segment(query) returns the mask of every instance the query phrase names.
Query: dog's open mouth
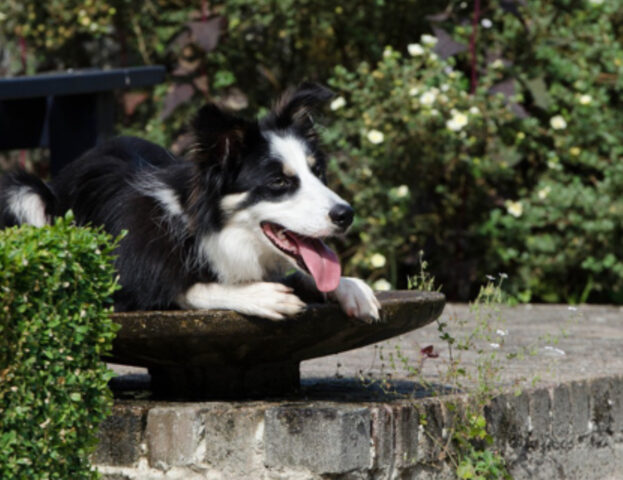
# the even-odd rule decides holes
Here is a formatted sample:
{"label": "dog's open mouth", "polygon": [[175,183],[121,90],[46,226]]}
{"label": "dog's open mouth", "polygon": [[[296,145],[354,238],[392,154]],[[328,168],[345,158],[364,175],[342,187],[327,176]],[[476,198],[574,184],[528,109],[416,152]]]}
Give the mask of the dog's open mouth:
{"label": "dog's open mouth", "polygon": [[329,292],[334,290],[338,287],[341,275],[341,269],[338,257],[321,239],[304,236],[288,230],[280,225],[269,222],[261,222],[261,228],[266,236],[279,250],[295,259],[298,265],[312,275],[319,291],[324,292]]}

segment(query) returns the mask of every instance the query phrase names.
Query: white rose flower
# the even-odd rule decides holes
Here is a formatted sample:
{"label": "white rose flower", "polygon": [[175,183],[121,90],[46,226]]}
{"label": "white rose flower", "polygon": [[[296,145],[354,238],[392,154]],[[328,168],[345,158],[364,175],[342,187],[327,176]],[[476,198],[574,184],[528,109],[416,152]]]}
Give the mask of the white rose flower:
{"label": "white rose flower", "polygon": [[423,34],[420,39],[422,43],[423,44],[429,46],[433,46],[437,44],[438,40],[436,37],[428,34]]}
{"label": "white rose flower", "polygon": [[384,134],[381,132],[377,130],[373,129],[374,130],[370,130],[367,134],[367,138],[371,143],[375,144],[379,144],[383,142],[384,140]]}
{"label": "white rose flower", "polygon": [[506,201],[505,204],[508,213],[513,216],[517,218],[520,217],[523,213],[523,206],[521,202],[519,201]]}
{"label": "white rose flower", "polygon": [[542,200],[546,199],[549,195],[551,191],[551,187],[547,186],[545,186],[537,192],[538,197]]}
{"label": "white rose flower", "polygon": [[550,119],[550,126],[555,130],[562,130],[566,128],[567,127],[567,123],[564,118],[560,115],[556,115]]}
{"label": "white rose flower", "polygon": [[333,100],[330,105],[330,109],[334,111],[338,110],[346,105],[346,100],[341,96]]}
{"label": "white rose flower", "polygon": [[584,94],[579,97],[579,103],[583,105],[588,105],[592,103],[592,96],[587,94]]}
{"label": "white rose flower", "polygon": [[409,187],[406,185],[399,185],[401,186],[395,188],[395,193],[396,197],[401,198],[408,196],[409,192]]}
{"label": "white rose flower", "polygon": [[407,47],[408,53],[412,56],[420,56],[424,54],[425,52],[424,48],[418,43],[413,43],[415,44],[409,44]]}
{"label": "white rose flower", "polygon": [[435,102],[436,98],[436,94],[432,91],[427,91],[421,95],[419,99],[421,104],[426,106],[430,106]]}
{"label": "white rose flower", "polygon": [[370,264],[375,268],[380,268],[384,267],[386,263],[386,259],[385,256],[379,253],[374,253],[370,258]]}
{"label": "white rose flower", "polygon": [[463,129],[468,123],[468,117],[463,113],[457,111],[453,111],[453,117],[446,122],[446,127],[450,130],[455,131],[459,131]]}
{"label": "white rose flower", "polygon": [[505,66],[504,62],[500,59],[497,59],[491,63],[491,67],[494,69],[503,69]]}
{"label": "white rose flower", "polygon": [[390,283],[385,279],[379,279],[372,285],[373,289],[377,291],[386,291],[391,290],[392,287]]}

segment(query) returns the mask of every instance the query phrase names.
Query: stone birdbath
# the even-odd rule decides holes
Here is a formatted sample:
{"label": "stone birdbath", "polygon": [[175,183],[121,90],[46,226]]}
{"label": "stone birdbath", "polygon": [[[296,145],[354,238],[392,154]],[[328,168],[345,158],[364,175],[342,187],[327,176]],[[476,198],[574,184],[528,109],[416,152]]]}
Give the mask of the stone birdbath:
{"label": "stone birdbath", "polygon": [[313,304],[297,316],[281,321],[277,321],[245,316],[229,311],[161,311],[118,313],[111,316],[121,327],[114,342],[109,362],[149,368],[151,388],[156,397],[197,400],[218,398],[223,399],[263,397],[292,394],[300,387],[300,361],[341,352],[381,341],[427,325],[440,315],[445,305],[445,296],[436,292],[394,291],[376,294],[382,306],[380,323],[368,324],[350,318],[344,314],[336,304]]}

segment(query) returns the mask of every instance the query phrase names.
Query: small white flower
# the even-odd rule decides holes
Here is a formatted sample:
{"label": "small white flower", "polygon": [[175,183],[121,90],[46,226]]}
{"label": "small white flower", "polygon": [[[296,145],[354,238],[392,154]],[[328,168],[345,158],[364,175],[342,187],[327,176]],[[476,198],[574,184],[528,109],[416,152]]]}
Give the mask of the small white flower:
{"label": "small white flower", "polygon": [[436,53],[432,52],[429,56],[430,60],[434,62],[438,60],[439,57],[438,56]]}
{"label": "small white flower", "polygon": [[584,94],[579,97],[579,103],[583,105],[587,105],[591,104],[593,99],[591,95],[585,94]]}
{"label": "small white flower", "polygon": [[343,96],[339,96],[331,102],[330,107],[331,110],[335,111],[345,106],[346,105],[346,101]]}
{"label": "small white flower", "polygon": [[500,348],[500,344],[496,343],[490,343],[491,348],[495,349],[499,349]]}
{"label": "small white flower", "polygon": [[553,355],[562,356],[566,355],[565,351],[558,348],[556,348],[552,346],[546,346],[542,348],[546,351],[545,352]]}
{"label": "small white flower", "polygon": [[597,6],[603,4],[604,0],[589,0],[589,3]]}
{"label": "small white flower", "polygon": [[569,306],[568,309],[570,311],[576,311],[578,310],[577,307],[571,306]]}
{"label": "small white flower", "polygon": [[385,266],[386,262],[386,257],[383,255],[379,253],[374,253],[370,258],[370,264],[375,268],[381,268]]}
{"label": "small white flower", "polygon": [[4,21],[7,17],[6,13],[0,12],[0,22]]}
{"label": "small white flower", "polygon": [[502,336],[507,336],[508,334],[508,330],[497,329],[496,332],[497,335]]}
{"label": "small white flower", "polygon": [[383,57],[386,58],[391,56],[392,54],[392,49],[390,48],[386,48],[383,53]]}
{"label": "small white flower", "polygon": [[566,128],[567,127],[567,123],[564,118],[560,115],[556,115],[550,119],[550,126],[555,130],[562,130]]}
{"label": "small white flower", "polygon": [[498,274],[501,279],[506,279],[508,278],[508,274],[504,273],[505,272],[502,272],[498,273]]}
{"label": "small white flower", "polygon": [[377,291],[384,291],[391,290],[392,287],[390,283],[385,279],[379,279],[372,285],[373,289]]}
{"label": "small white flower", "polygon": [[491,281],[495,281],[497,279],[492,275],[487,274],[486,276],[487,280]]}
{"label": "small white flower", "polygon": [[438,40],[436,37],[428,34],[422,34],[420,38],[422,44],[429,46],[433,46],[437,44]]}
{"label": "small white flower", "polygon": [[374,130],[370,130],[367,134],[367,138],[371,143],[375,144],[379,144],[383,142],[384,140],[384,134],[381,132],[377,130],[373,129]]}
{"label": "small white flower", "polygon": [[492,27],[493,25],[492,21],[491,20],[487,18],[483,18],[481,21],[481,25],[485,28],[488,29]]}
{"label": "small white flower", "polygon": [[463,129],[467,125],[468,121],[468,117],[464,113],[458,112],[453,112],[453,117],[446,122],[446,127],[450,130],[455,131],[459,131]]}
{"label": "small white flower", "polygon": [[438,116],[439,114],[438,110],[436,109],[431,109],[430,111],[430,115],[433,116]]}
{"label": "small white flower", "polygon": [[447,92],[449,89],[450,88],[448,84],[443,84],[442,86],[441,84],[440,90],[443,92]]}
{"label": "small white flower", "polygon": [[395,188],[395,193],[396,197],[401,198],[408,196],[409,192],[409,187],[406,185],[399,185],[401,186]]}
{"label": "small white flower", "polygon": [[420,56],[424,54],[425,52],[424,48],[418,43],[413,43],[415,44],[409,44],[407,47],[408,53],[412,56]]}
{"label": "small white flower", "polygon": [[444,67],[443,70],[445,74],[449,75],[455,72],[454,71],[452,67],[453,66],[448,65]]}
{"label": "small white flower", "polygon": [[505,66],[504,62],[500,59],[499,58],[497,59],[491,63],[491,67],[494,69],[503,69]]}
{"label": "small white flower", "polygon": [[538,198],[542,200],[546,199],[549,195],[551,191],[551,187],[549,186],[545,186],[537,192]]}
{"label": "small white flower", "polygon": [[473,106],[469,108],[469,113],[473,115],[477,115],[480,114],[480,111],[478,107],[474,106]]}
{"label": "small white flower", "polygon": [[419,99],[421,104],[426,106],[430,106],[435,102],[436,98],[436,94],[432,91],[427,91],[421,95]]}
{"label": "small white flower", "polygon": [[513,216],[517,218],[521,216],[523,213],[523,206],[521,202],[519,201],[507,201],[505,204],[508,213]]}
{"label": "small white flower", "polygon": [[409,95],[412,96],[416,96],[419,92],[419,88],[417,87],[412,87],[409,91]]}

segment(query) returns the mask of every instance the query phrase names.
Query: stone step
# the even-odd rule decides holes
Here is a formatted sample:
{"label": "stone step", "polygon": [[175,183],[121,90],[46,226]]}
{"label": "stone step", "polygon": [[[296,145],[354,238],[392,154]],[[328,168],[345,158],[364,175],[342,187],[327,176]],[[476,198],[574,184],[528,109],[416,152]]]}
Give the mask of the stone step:
{"label": "stone step", "polygon": [[[112,416],[104,424],[94,462],[107,480],[222,479],[325,479],[330,480],[454,479],[454,470],[444,448],[456,416],[472,399],[467,395],[452,393],[430,396],[430,388],[420,387],[399,368],[390,383],[393,390],[356,378],[361,369],[379,378],[387,369],[378,359],[379,348],[387,354],[399,346],[402,354],[416,360],[420,348],[432,343],[441,353],[440,358],[427,360],[424,369],[426,378],[440,379],[435,362],[445,361],[435,324],[381,344],[302,364],[303,389],[287,397],[254,401],[175,402],[117,399]],[[507,392],[494,398],[484,411],[494,442],[493,448],[502,453],[515,480],[623,479],[623,321],[620,309],[612,307],[580,307],[580,312],[563,306],[523,306],[503,311],[506,324],[500,334],[507,339],[494,349],[500,352],[500,362],[506,365],[500,380]],[[538,345],[537,339],[546,339],[525,359],[507,360],[505,353],[513,351],[511,345]],[[467,318],[470,310],[464,305],[448,305],[442,319]],[[129,384],[132,389],[144,387],[148,377],[135,375]],[[473,318],[459,327],[469,332]],[[562,326],[567,332],[554,342]],[[476,362],[467,354],[465,365]]]}

